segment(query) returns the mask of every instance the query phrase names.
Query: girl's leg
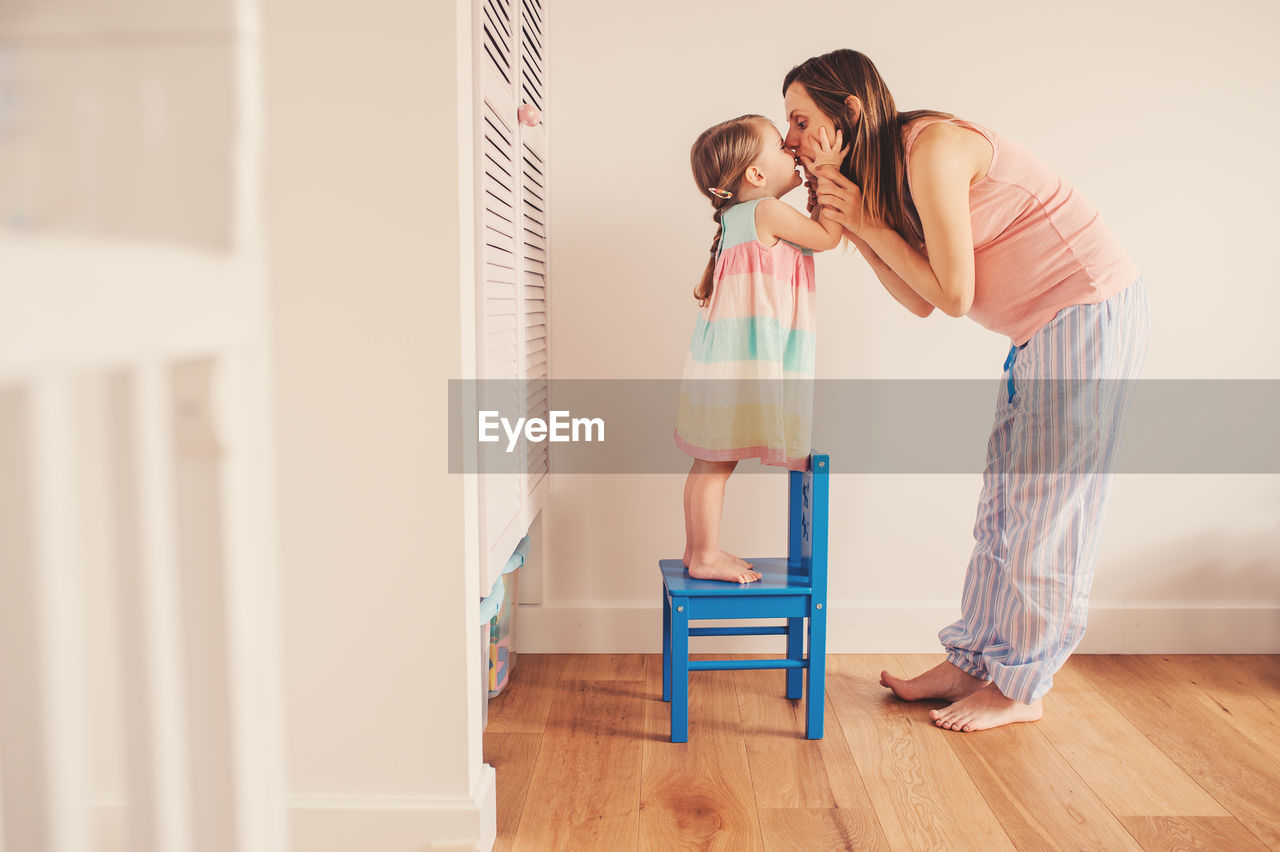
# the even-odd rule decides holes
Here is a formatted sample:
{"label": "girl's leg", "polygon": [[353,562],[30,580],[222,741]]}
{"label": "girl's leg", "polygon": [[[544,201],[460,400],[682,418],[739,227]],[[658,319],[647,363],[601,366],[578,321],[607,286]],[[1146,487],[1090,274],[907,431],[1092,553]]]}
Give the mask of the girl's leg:
{"label": "girl's leg", "polygon": [[760,579],[760,574],[743,565],[737,558],[719,549],[719,533],[725,486],[729,476],[736,466],[736,462],[711,462],[695,458],[686,482],[685,493],[685,510],[687,541],[687,563],[690,575],[696,578],[745,583]]}
{"label": "girl's leg", "polygon": [[[682,560],[685,567],[689,567],[693,551],[694,535],[692,525],[691,501],[695,482],[691,472],[685,483],[683,500],[686,538],[686,545]],[[729,552],[721,550],[722,555],[735,561],[738,566],[744,569],[752,569],[752,564]]]}

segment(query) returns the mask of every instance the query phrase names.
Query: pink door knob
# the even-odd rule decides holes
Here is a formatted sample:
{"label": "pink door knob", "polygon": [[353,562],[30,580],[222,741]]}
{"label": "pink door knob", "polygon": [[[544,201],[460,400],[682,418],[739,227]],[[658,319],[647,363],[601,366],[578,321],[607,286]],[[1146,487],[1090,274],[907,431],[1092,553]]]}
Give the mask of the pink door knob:
{"label": "pink door knob", "polygon": [[525,102],[518,110],[518,120],[524,125],[530,127],[535,127],[540,123],[541,117],[540,111],[535,107]]}

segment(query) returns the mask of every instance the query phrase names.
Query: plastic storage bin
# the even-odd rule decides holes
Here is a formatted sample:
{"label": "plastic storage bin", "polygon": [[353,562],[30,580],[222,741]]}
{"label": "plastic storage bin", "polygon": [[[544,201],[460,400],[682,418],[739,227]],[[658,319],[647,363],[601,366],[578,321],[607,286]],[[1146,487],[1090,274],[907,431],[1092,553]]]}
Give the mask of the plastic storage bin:
{"label": "plastic storage bin", "polygon": [[480,604],[480,642],[482,730],[487,726],[489,689],[491,664],[491,643],[492,623],[496,619],[501,608],[505,585],[500,578],[494,585],[489,596],[483,599]]}
{"label": "plastic storage bin", "polygon": [[515,639],[518,596],[518,570],[524,563],[530,542],[526,535],[521,541],[504,567],[499,580],[503,587],[501,604],[497,614],[490,622],[490,664],[488,686],[488,696],[492,698],[500,693],[509,681],[511,671],[516,661]]}

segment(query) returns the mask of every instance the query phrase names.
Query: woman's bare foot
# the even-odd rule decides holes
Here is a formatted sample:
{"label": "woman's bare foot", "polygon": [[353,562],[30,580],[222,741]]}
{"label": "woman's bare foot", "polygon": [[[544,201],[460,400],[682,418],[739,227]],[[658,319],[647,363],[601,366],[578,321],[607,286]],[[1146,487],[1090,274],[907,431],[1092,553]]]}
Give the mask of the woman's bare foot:
{"label": "woman's bare foot", "polygon": [[1038,721],[1042,715],[1042,702],[1037,700],[1029,704],[1018,702],[1005,696],[991,683],[944,708],[929,711],[937,726],[950,730],[968,732],[989,729],[1013,723]]}
{"label": "woman's bare foot", "polygon": [[[753,568],[753,563],[750,563],[722,549],[719,551],[723,556],[735,561],[738,566],[745,569],[749,569]],[[691,552],[687,550],[682,560],[684,566],[688,569],[691,559]]]}
{"label": "woman's bare foot", "polygon": [[983,688],[986,681],[968,674],[949,662],[945,661],[917,677],[904,679],[895,677],[882,670],[880,684],[890,688],[898,698],[908,701],[927,699],[942,699],[950,701],[957,701]]}
{"label": "woman's bare foot", "polygon": [[745,568],[730,554],[721,551],[717,556],[710,560],[704,560],[694,557],[688,564],[689,575],[697,579],[710,580],[719,580],[729,582],[748,583],[757,581],[761,578],[760,574],[749,568]]}

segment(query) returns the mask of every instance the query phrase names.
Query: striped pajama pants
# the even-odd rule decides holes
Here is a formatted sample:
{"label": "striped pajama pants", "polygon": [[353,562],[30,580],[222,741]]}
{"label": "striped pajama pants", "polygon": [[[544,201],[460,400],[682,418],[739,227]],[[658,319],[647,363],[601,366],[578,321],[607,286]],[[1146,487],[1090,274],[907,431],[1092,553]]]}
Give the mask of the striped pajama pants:
{"label": "striped pajama pants", "polygon": [[1103,303],[1065,308],[1021,346],[1010,349],[998,397],[974,531],[975,546],[966,572],[960,619],[938,633],[950,662],[971,675],[992,681],[1006,697],[1028,704],[1049,692],[1055,674],[1083,638],[1090,592],[1124,410],[1145,356],[1149,318],[1145,284],[1141,278]]}

